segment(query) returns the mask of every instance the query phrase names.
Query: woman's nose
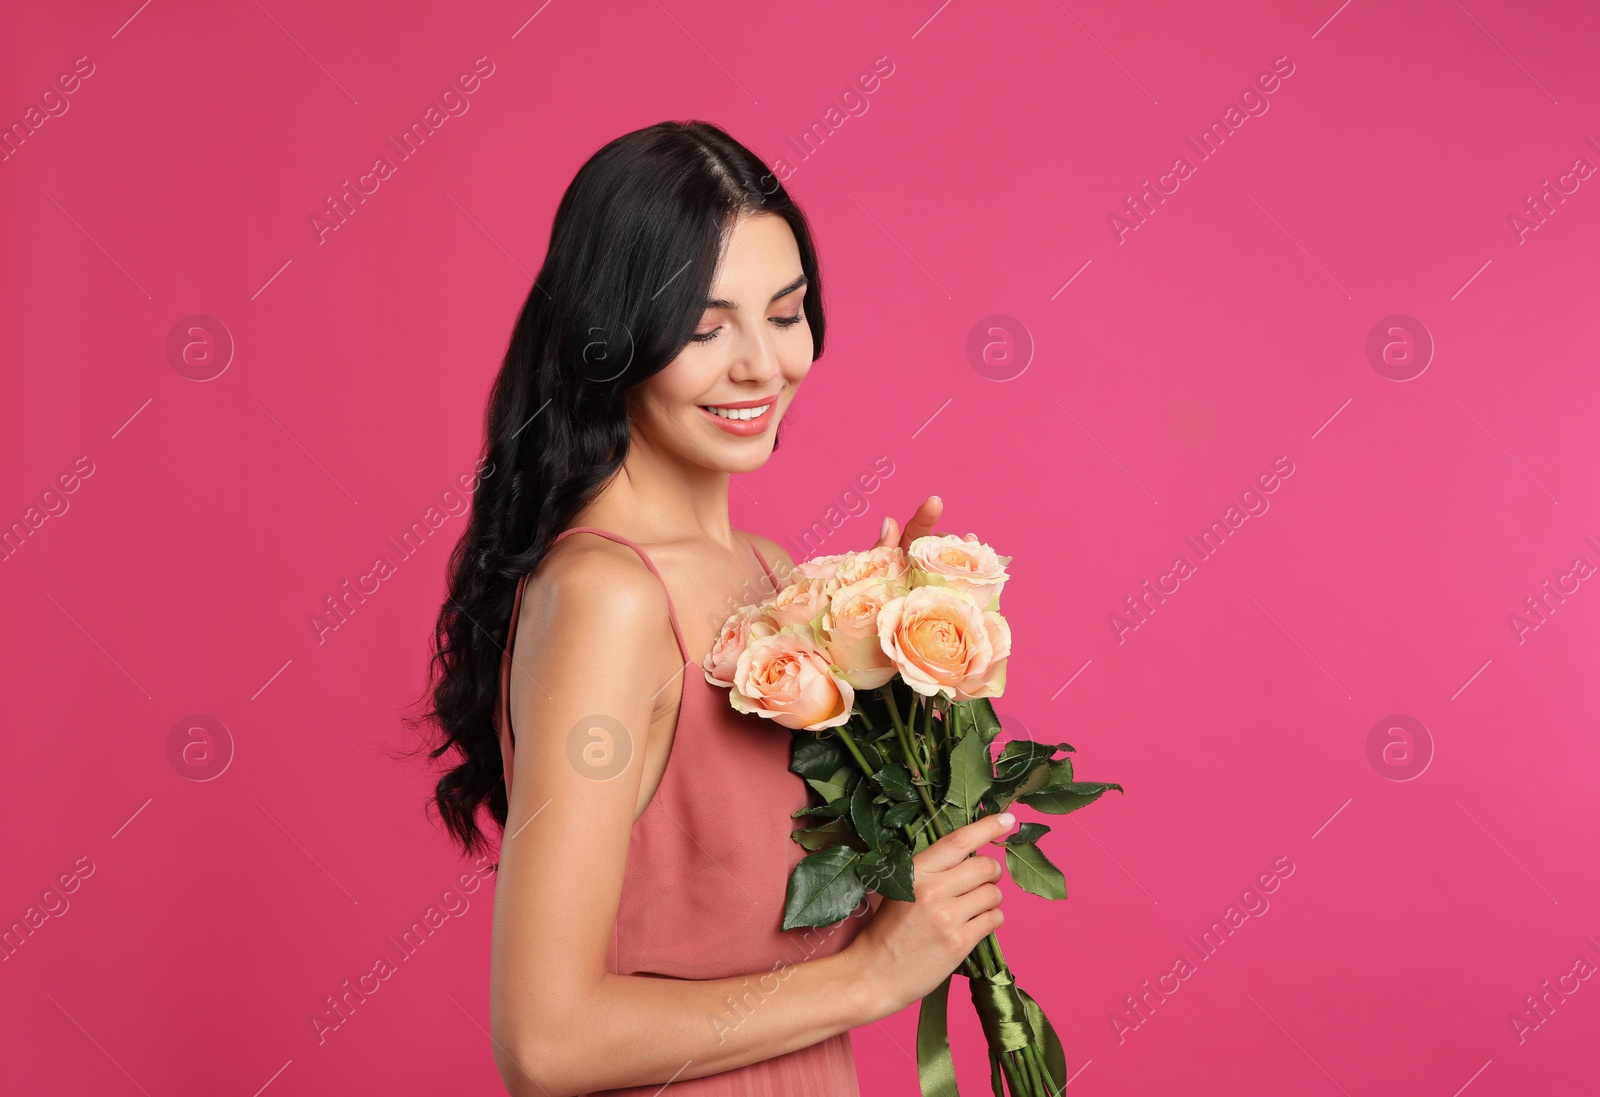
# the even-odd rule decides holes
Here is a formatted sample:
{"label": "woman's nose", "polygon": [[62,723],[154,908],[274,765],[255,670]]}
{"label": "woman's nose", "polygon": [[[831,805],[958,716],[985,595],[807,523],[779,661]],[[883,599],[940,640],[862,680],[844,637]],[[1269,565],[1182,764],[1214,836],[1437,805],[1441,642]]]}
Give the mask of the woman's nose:
{"label": "woman's nose", "polygon": [[730,375],[736,379],[746,379],[762,382],[768,381],[780,371],[780,363],[771,335],[761,329],[757,329],[757,333],[741,340],[733,363],[730,368]]}

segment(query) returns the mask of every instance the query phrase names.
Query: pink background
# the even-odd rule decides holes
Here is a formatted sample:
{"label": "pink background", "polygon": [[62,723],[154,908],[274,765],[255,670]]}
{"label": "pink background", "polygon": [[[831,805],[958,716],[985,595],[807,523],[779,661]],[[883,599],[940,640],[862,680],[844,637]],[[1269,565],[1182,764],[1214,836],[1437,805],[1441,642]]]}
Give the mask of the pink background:
{"label": "pink background", "polygon": [[[1594,682],[1600,583],[1572,572],[1600,564],[1595,426],[1600,179],[1570,175],[1578,157],[1600,167],[1595,7],[1482,0],[1375,3],[825,3],[757,9],[711,2],[436,5],[120,3],[15,6],[0,45],[0,119],[19,119],[80,56],[94,71],[0,167],[5,345],[0,521],[20,522],[80,456],[94,469],[0,565],[8,714],[0,924],[56,909],[0,966],[7,1093],[499,1093],[486,1032],[491,885],[457,896],[463,865],[420,809],[430,778],[392,762],[461,519],[453,516],[323,643],[307,620],[474,464],[485,392],[571,175],[608,138],[668,117],[716,120],[770,163],[787,156],[825,262],[831,335],[774,461],[731,492],[736,523],[782,541],[834,520],[825,551],[866,546],[882,518],[942,494],[950,532],[973,531],[1014,557],[1009,732],[1073,741],[1082,775],[1128,788],[1055,826],[1041,844],[1066,872],[1071,899],[1055,905],[1009,889],[1004,946],[1064,1037],[1074,1094],[1563,1094],[1594,1091],[1600,980],[1573,978],[1540,1018],[1525,1000],[1600,954]],[[494,71],[434,136],[320,243],[309,217],[480,56]],[[913,1010],[854,1034],[865,1093],[915,1094]],[[168,333],[193,314],[219,320],[236,344],[225,373],[198,383],[168,360]],[[1425,372],[1402,383],[1373,367],[1368,332],[1398,313],[1435,344]],[[1295,472],[1203,563],[1187,545],[1282,455]],[[1278,58],[1294,68],[1208,160],[1188,144]],[[894,70],[807,160],[788,144],[882,56]],[[400,969],[319,1045],[307,1017],[383,955]],[[980,372],[967,350],[973,330],[1027,332],[1027,368],[1003,381]],[[1121,639],[1108,617],[1182,553],[1196,570]],[[168,749],[197,714],[221,722],[232,746],[220,776]],[[1120,241],[1109,217],[1183,155],[1195,170]],[[988,1092],[977,1026],[961,988],[953,995],[956,1054],[966,1093]],[[1245,902],[1259,911],[1203,962],[1188,941]],[[1140,1016],[1126,1002],[1187,955],[1198,970]],[[1509,218],[1561,175],[1578,188],[1521,234]],[[1578,587],[1521,634],[1510,619],[1546,582]],[[390,942],[434,906],[442,924],[407,961]],[[1242,894],[1281,858],[1295,868],[1261,904]],[[870,495],[847,493],[880,456],[895,469]],[[1381,753],[1396,714],[1428,730]],[[80,865],[66,908],[52,887]]]}

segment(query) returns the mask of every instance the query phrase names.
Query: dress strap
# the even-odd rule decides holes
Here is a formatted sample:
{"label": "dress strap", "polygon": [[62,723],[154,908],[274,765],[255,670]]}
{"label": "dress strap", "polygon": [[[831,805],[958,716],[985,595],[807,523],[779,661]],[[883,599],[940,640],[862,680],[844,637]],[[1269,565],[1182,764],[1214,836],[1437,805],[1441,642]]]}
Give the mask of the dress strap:
{"label": "dress strap", "polygon": [[552,544],[573,533],[584,532],[596,534],[632,548],[639,556],[661,585],[667,600],[670,621],[678,647],[685,663],[691,662],[672,600],[664,579],[650,558],[638,544],[619,534],[599,528],[579,526],[565,529],[552,540]]}
{"label": "dress strap", "polygon": [[783,584],[777,580],[760,551],[759,551],[753,540],[750,542],[752,550],[767,576],[769,580],[773,583],[775,590],[782,588]]}

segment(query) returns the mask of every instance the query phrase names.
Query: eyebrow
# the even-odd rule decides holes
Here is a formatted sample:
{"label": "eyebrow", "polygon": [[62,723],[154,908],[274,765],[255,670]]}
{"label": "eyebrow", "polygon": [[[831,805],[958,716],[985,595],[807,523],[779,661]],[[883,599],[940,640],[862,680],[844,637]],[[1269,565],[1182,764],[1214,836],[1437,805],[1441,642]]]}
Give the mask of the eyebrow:
{"label": "eyebrow", "polygon": [[[785,296],[808,284],[806,276],[803,274],[795,280],[774,294],[770,298],[769,303],[775,302]],[[705,308],[728,309],[735,309],[738,307],[732,302],[719,298],[709,298],[705,303]]]}

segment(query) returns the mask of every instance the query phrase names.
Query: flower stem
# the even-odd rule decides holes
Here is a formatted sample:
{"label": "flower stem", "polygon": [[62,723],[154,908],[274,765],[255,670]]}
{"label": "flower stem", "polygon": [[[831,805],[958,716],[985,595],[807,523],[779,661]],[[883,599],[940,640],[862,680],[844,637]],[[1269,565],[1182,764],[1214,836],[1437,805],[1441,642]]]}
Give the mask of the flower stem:
{"label": "flower stem", "polygon": [[1005,1071],[1012,1097],[1043,1097],[1036,1094],[1032,1079],[1026,1067],[1026,1061],[1021,1052],[1002,1052],[1001,1057],[1002,1066]]}
{"label": "flower stem", "polygon": [[922,744],[930,754],[930,780],[936,780],[943,767],[939,763],[943,761],[936,736],[933,718],[933,709],[936,702],[936,698],[930,698],[924,703]]}
{"label": "flower stem", "polygon": [[928,793],[925,785],[917,784],[917,789],[929,816],[930,823],[936,835],[942,838],[948,833],[940,822],[939,813]]}
{"label": "flower stem", "polygon": [[859,764],[864,774],[869,777],[873,775],[873,771],[856,743],[842,725],[834,728],[834,729]]}
{"label": "flower stem", "polygon": [[897,741],[901,749],[903,759],[912,773],[913,782],[928,814],[930,825],[938,837],[942,837],[947,833],[939,819],[939,814],[922,780],[923,771],[917,760],[912,746],[906,721],[902,717],[891,685],[879,689],[885,698],[895,729]]}
{"label": "flower stem", "polygon": [[[842,725],[834,729],[848,748],[858,763],[864,774],[869,778],[873,776],[873,772],[856,743]],[[914,844],[915,838],[915,832],[907,822],[902,827],[906,835],[908,844]]]}
{"label": "flower stem", "polygon": [[1058,1097],[1065,1087],[1058,1089],[1045,1063],[1043,1048],[1030,1043],[1025,1050],[1033,1062],[1040,1079],[1045,1097]]}
{"label": "flower stem", "polygon": [[1040,1051],[1035,1044],[1030,1043],[1021,1050],[1019,1054],[1033,1080],[1033,1084],[1037,1087],[1041,1097],[1051,1094],[1053,1086],[1048,1073],[1043,1064],[1040,1055]]}
{"label": "flower stem", "polygon": [[880,688],[879,692],[885,699],[896,734],[903,739],[905,730],[905,723],[900,713],[898,703],[891,684]]}
{"label": "flower stem", "polygon": [[[1044,1061],[1042,1048],[1030,1043],[1018,1051],[1000,1053],[1000,1062],[1012,1097],[1059,1097]],[[891,685],[879,689],[886,701],[903,759],[912,773],[918,793],[928,813],[929,824],[940,838],[947,833],[922,778],[926,768],[919,764],[912,740],[917,737],[916,710],[903,717]],[[962,961],[958,970],[970,978],[988,978],[1000,973],[1010,974],[996,935],[991,932]],[[943,759],[946,751],[956,738],[951,720],[955,709],[954,704],[945,706],[937,740],[932,717],[933,700],[929,700],[924,707],[920,741]]]}

